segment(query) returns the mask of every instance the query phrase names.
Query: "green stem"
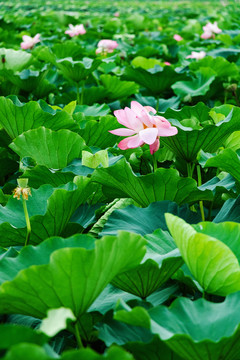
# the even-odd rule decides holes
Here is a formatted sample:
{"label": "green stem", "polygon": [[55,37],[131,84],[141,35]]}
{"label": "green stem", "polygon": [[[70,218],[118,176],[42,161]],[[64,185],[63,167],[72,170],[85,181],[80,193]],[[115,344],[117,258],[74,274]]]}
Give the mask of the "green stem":
{"label": "green stem", "polygon": [[[197,172],[198,182],[198,186],[201,186],[202,184],[201,169],[200,165],[197,165]],[[202,221],[205,221],[205,217],[203,205],[203,201],[199,201],[200,210],[202,219]]]}
{"label": "green stem", "polygon": [[228,103],[227,102],[227,100],[228,94],[226,90],[224,93],[224,104]]}
{"label": "green stem", "polygon": [[80,105],[80,96],[79,87],[79,83],[75,83],[77,84],[77,104]]}
{"label": "green stem", "polygon": [[83,348],[83,344],[81,338],[79,330],[78,325],[79,324],[75,323],[75,336],[77,341],[78,347],[79,349]]}
{"label": "green stem", "polygon": [[152,155],[153,161],[153,172],[155,173],[156,172],[158,167],[157,166],[157,159],[155,154]]}
{"label": "green stem", "polygon": [[157,98],[156,107],[156,112],[158,112],[159,106],[159,98]]}
{"label": "green stem", "polygon": [[24,211],[25,219],[26,219],[27,231],[25,243],[24,247],[25,246],[29,245],[28,244],[29,238],[30,238],[31,230],[31,226],[28,212],[27,207],[26,199],[22,198],[23,207]]}
{"label": "green stem", "polygon": [[187,173],[188,177],[192,178],[192,172],[191,163],[187,162]]}

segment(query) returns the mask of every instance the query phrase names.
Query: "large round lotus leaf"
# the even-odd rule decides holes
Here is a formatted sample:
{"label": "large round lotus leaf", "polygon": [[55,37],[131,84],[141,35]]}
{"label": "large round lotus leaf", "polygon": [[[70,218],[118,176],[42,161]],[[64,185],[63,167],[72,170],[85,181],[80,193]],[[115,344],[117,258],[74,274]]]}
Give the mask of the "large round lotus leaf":
{"label": "large round lotus leaf", "polygon": [[139,235],[120,231],[117,237],[111,236],[107,236],[95,242],[95,248],[89,250],[82,247],[75,247],[69,248],[66,239],[66,247],[54,250],[50,256],[49,261],[42,265],[33,265],[18,272],[17,276],[11,280],[3,282],[0,288],[0,313],[15,313],[28,315],[40,318],[45,317],[47,311],[52,308],[65,307],[71,309],[73,313],[77,318],[85,312],[111,280],[120,273],[135,267],[141,262],[146,250],[144,245],[146,241]]}
{"label": "large round lotus leaf", "polygon": [[[148,207],[144,208],[137,207],[133,205],[130,205],[123,209],[119,210],[120,209],[115,210],[109,217],[105,224],[101,235],[116,235],[118,230],[123,230],[127,228],[129,232],[130,231],[143,235],[147,234],[151,234],[157,229],[167,230],[167,226],[165,220],[165,213],[171,213],[176,215],[184,219],[190,223],[197,223],[201,221],[201,217],[199,213],[194,212],[190,210],[188,205],[186,204],[180,207],[174,202],[168,201],[160,201],[158,202],[152,202]],[[174,246],[172,249],[176,247],[174,242]],[[168,236],[172,239],[170,235]]]}
{"label": "large round lotus leaf", "polygon": [[174,301],[169,308],[162,305],[152,308],[148,312],[142,307],[136,307],[132,309],[123,302],[119,303],[118,310],[113,318],[132,326],[140,326],[148,329],[154,334],[158,334],[161,340],[185,360],[238,360],[240,356],[240,314],[239,310],[240,292],[228,296],[223,303],[212,303],[202,298],[195,301],[185,298],[179,298]]}
{"label": "large round lotus leaf", "polygon": [[82,150],[87,147],[82,137],[76,133],[66,129],[63,129],[56,132],[42,126],[37,129],[29,130],[16,137],[14,141],[8,146],[22,158],[28,156],[33,158],[38,165],[42,165],[54,169],[61,169],[65,167],[76,158],[81,157]]}
{"label": "large round lotus leaf", "polygon": [[151,202],[166,200],[174,201],[180,205],[190,202],[194,202],[200,200],[212,200],[212,193],[209,191],[200,191],[194,179],[180,177],[178,172],[174,169],[168,169],[160,168],[154,173],[141,176],[134,174],[130,165],[125,159],[122,159],[115,164],[107,168],[100,168],[95,170],[92,176],[93,181],[103,185],[103,192],[105,194],[113,199],[117,197],[121,198],[131,198],[139,204],[144,207],[148,206]]}
{"label": "large round lotus leaf", "polygon": [[206,152],[215,152],[233,132],[240,129],[239,115],[240,109],[235,107],[231,110],[229,106],[227,114],[225,109],[219,108],[214,108],[217,113],[223,113],[226,117],[221,121],[216,124],[210,123],[208,114],[209,108],[202,103],[199,103],[193,107],[186,106],[180,110],[175,110],[171,109],[167,110],[164,116],[171,121],[172,124],[178,128],[178,134],[172,137],[165,137],[161,139],[162,143],[165,145],[179,157],[187,161],[191,161],[195,160],[200,149],[202,149]]}
{"label": "large round lotus leaf", "polygon": [[68,80],[79,83],[80,81],[84,80],[100,65],[101,61],[102,60],[96,59],[94,60],[89,58],[85,58],[84,57],[82,61],[73,61],[71,57],[62,59],[56,61],[56,65],[63,75]]}
{"label": "large round lotus leaf", "polygon": [[[72,118],[68,113],[61,111],[55,111],[51,108],[52,112],[47,105],[44,109],[38,102],[32,101],[25,104],[21,103],[16,97],[12,100],[4,97],[0,97],[0,124],[5,130],[12,139],[16,138],[19,135],[28,130],[35,129],[42,125],[49,129],[56,130],[63,129],[72,129],[76,128],[76,124]],[[43,105],[43,102],[40,104]]]}
{"label": "large round lotus leaf", "polygon": [[240,314],[239,310],[240,292],[227,297],[224,302],[218,304],[209,302],[203,299],[198,300],[193,302],[185,298],[179,298],[168,308],[164,306],[160,306],[149,311],[149,315],[156,325],[156,328],[152,323],[152,328],[169,347],[186,360],[238,360],[240,356]]}
{"label": "large round lotus leaf", "polygon": [[[141,264],[135,268],[126,272],[116,276],[111,283],[124,291],[131,293],[144,299],[150,295],[162,285],[182,266],[183,262],[178,249],[171,248],[167,251],[166,248],[170,244],[165,245],[165,239],[169,240],[167,235],[161,231],[155,232],[155,236],[150,236],[149,241],[149,245],[147,242],[147,252]],[[173,240],[171,239],[170,247],[172,246]],[[148,241],[148,236],[145,237]]]}
{"label": "large round lotus leaf", "polygon": [[[239,251],[235,252],[236,244],[239,244],[239,233],[236,229],[235,225],[230,225],[227,223],[221,224],[221,229],[219,226],[218,231],[214,232],[213,227],[209,226],[211,230],[209,235],[197,231],[183,220],[170,214],[166,214],[166,221],[170,231],[179,249],[184,260],[195,278],[205,291],[209,293],[224,296],[240,290],[240,268],[238,258]],[[222,231],[224,235],[218,235]],[[225,243],[221,240],[225,238]],[[235,231],[231,231],[233,227]],[[200,230],[202,225],[200,223]],[[226,239],[228,235],[229,240]]]}
{"label": "large round lotus leaf", "polygon": [[214,237],[221,241],[225,244],[230,248],[237,258],[239,263],[240,263],[240,224],[234,222],[230,222],[218,223],[219,224],[208,222],[202,222],[197,225],[194,225],[195,230],[200,233],[206,234],[210,236]]}
{"label": "large round lotus leaf", "polygon": [[[28,197],[27,206],[31,224],[31,231],[29,243],[36,244],[52,236],[60,235],[67,225],[72,215],[78,207],[86,201],[92,193],[93,189],[90,178],[80,176],[75,178],[74,183],[70,183],[63,185],[58,188],[54,188],[50,185],[46,184],[41,186],[38,190],[31,189],[32,196]],[[6,206],[0,208],[0,246],[23,245],[26,238],[26,222],[22,203],[22,199],[18,200],[16,198],[10,197]]]}

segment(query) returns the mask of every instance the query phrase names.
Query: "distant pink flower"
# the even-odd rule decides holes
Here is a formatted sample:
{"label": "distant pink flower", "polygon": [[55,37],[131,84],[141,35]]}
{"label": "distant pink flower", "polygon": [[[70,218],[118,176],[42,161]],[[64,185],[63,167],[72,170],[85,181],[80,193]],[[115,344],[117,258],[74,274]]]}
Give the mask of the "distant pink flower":
{"label": "distant pink flower", "polygon": [[69,24],[69,29],[65,31],[65,34],[67,34],[71,37],[72,37],[85,34],[86,32],[86,31],[83,24],[78,25],[74,26],[71,24]]}
{"label": "distant pink flower", "polygon": [[178,34],[174,34],[173,38],[177,41],[180,41],[184,39]]}
{"label": "distant pink flower", "polygon": [[165,65],[170,66],[172,64],[169,62],[164,62]]}
{"label": "distant pink flower", "polygon": [[216,20],[214,23],[210,23],[210,22],[206,24],[203,28],[204,33],[201,36],[202,39],[205,39],[214,38],[216,33],[217,35],[223,31],[218,27]]}
{"label": "distant pink flower", "polygon": [[36,34],[33,38],[27,35],[23,35],[22,40],[23,38],[23,42],[20,45],[22,49],[32,49],[36,43],[40,42],[40,34],[38,34],[40,33]]}
{"label": "distant pink flower", "polygon": [[150,106],[143,106],[139,103],[135,101],[131,101],[131,109],[127,107],[123,110],[123,109],[114,111],[114,115],[116,116],[118,122],[127,128],[121,128],[109,131],[111,133],[115,135],[122,136],[129,136],[118,143],[118,147],[122,150],[124,150],[132,148],[136,148],[145,144],[150,145],[150,153],[152,154],[158,150],[160,144],[159,137],[163,135],[163,137],[176,135],[178,131],[176,127],[171,126],[171,125],[164,117],[160,116],[155,116],[149,113],[156,114],[156,110]]}
{"label": "distant pink flower", "polygon": [[113,14],[115,17],[119,17],[120,15],[120,13],[118,11]]}
{"label": "distant pink flower", "polygon": [[113,40],[103,39],[104,40],[100,40],[97,46],[96,53],[111,53],[115,50],[114,49],[118,47],[118,43],[117,42]]}
{"label": "distant pink flower", "polygon": [[185,58],[189,59],[188,58],[199,60],[205,57],[206,56],[206,52],[204,51],[197,52],[193,51],[192,50],[191,55],[189,55]]}

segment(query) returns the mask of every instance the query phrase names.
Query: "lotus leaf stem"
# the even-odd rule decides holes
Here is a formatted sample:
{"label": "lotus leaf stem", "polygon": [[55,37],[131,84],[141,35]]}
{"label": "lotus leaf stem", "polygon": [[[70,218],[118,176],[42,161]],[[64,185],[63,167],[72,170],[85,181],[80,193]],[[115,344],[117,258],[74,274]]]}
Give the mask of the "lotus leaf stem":
{"label": "lotus leaf stem", "polygon": [[26,219],[27,231],[25,243],[25,247],[26,246],[28,245],[29,237],[30,239],[31,230],[31,226],[28,212],[27,207],[26,199],[24,198],[22,198],[23,207],[24,211],[25,219]]}
{"label": "lotus leaf stem", "polygon": [[75,326],[75,336],[77,341],[78,347],[79,349],[83,348],[83,344],[81,338],[79,330],[78,324],[76,321]]}

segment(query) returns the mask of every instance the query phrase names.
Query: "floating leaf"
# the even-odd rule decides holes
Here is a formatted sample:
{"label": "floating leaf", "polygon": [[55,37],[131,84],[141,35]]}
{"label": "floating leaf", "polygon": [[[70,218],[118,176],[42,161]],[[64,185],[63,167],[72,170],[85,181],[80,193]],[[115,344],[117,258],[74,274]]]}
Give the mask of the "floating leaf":
{"label": "floating leaf", "polygon": [[83,139],[77,133],[64,129],[60,130],[56,132],[44,127],[39,127],[38,129],[30,130],[25,132],[16,138],[9,146],[13,150],[22,158],[28,156],[33,158],[38,165],[42,165],[54,169],[61,169],[65,167],[73,160],[80,157],[82,150],[86,147]]}

